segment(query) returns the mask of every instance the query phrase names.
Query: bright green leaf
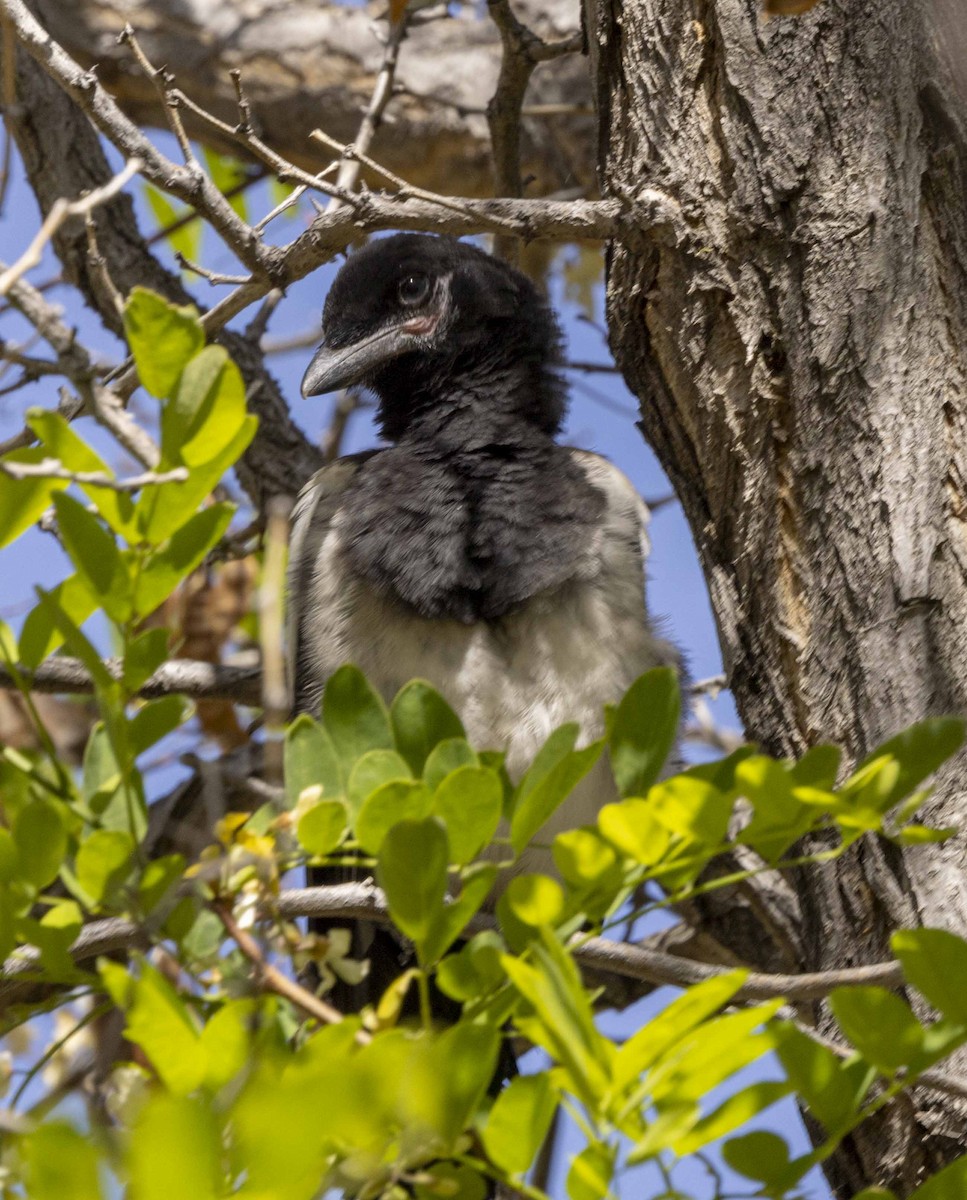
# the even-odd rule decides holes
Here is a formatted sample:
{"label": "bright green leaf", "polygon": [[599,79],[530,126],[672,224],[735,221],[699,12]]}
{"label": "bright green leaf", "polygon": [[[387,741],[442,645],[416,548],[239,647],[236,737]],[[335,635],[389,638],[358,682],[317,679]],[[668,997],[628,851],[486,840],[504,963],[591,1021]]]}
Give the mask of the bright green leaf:
{"label": "bright green leaf", "polygon": [[159,295],[143,287],[134,287],[129,295],[124,310],[125,333],[134,358],[140,381],[147,391],[159,399],[169,396],[188,361],[200,352],[205,342],[205,334],[194,306],[180,307],[170,304]]}
{"label": "bright green leaf", "polygon": [[415,777],[421,776],[430,753],[444,740],[465,737],[462,724],[457,716],[437,690],[423,680],[414,680],[403,686],[392,702],[390,713],[397,750],[409,764]]}
{"label": "bright green leaf", "polygon": [[322,705],[323,722],[346,772],[350,771],[355,761],[368,751],[376,749],[393,749],[393,741],[389,717],[384,703],[356,666],[345,664],[336,670],[326,683]]}
{"label": "bright green leaf", "polygon": [[502,1169],[512,1175],[522,1175],[530,1168],[548,1133],[559,1100],[546,1071],[532,1075],[523,1075],[513,1078],[500,1093],[481,1132],[488,1156]]}
{"label": "bright green leaf", "polygon": [[130,581],[125,563],[112,537],[92,514],[88,513],[80,503],[63,492],[54,496],[54,504],[61,538],[74,565],[110,618],[122,625],[131,615]]}
{"label": "bright green leaf", "polygon": [[945,1016],[962,1025],[967,1025],[967,941],[945,930],[928,928],[899,930],[892,935],[891,946],[902,967],[906,979],[924,995],[929,1002]]}
{"label": "bright green leaf", "polygon": [[422,820],[405,820],[396,822],[387,832],[381,843],[377,866],[377,878],[386,895],[389,910],[397,926],[420,947],[442,905],[447,885],[448,846],[446,833],[439,821],[432,817]]}
{"label": "bright green leaf", "polygon": [[324,800],[310,807],[298,821],[298,839],[303,848],[311,855],[322,857],[329,854],[338,846],[346,829],[347,821],[346,809],[343,803],[337,800]]}
{"label": "bright green leaf", "polygon": [[489,769],[465,765],[454,771],[441,782],[433,796],[433,811],[446,825],[453,862],[460,864],[468,863],[495,835],[501,816],[503,789],[499,777]]}
{"label": "bright green leaf", "polygon": [[647,672],[634,682],[616,708],[608,738],[612,770],[622,796],[642,796],[658,778],[678,734],[680,717],[680,698],[677,674],[671,667],[659,667]]}
{"label": "bright green leaf", "polygon": [[295,808],[304,789],[321,786],[323,799],[339,799],[343,794],[343,779],[341,767],[333,742],[326,730],[306,714],[301,714],[286,730],[284,750],[284,767],[286,798],[289,807]]}
{"label": "bright green leaf", "polygon": [[356,836],[363,850],[370,854],[378,853],[388,830],[399,820],[421,821],[430,814],[433,798],[421,782],[394,781],[379,787],[365,802],[356,821]]}

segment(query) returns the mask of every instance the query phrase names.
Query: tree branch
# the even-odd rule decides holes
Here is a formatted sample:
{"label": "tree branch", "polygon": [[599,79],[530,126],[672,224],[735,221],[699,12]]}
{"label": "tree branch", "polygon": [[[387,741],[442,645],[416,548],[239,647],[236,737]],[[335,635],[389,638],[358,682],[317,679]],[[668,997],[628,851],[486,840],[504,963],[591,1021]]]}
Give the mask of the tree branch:
{"label": "tree branch", "polygon": [[[142,686],[137,695],[149,699],[178,693],[194,700],[229,700],[255,707],[260,703],[260,669],[232,667],[182,659],[170,659]],[[19,668],[31,691],[46,693],[93,694],[94,688],[90,673],[79,660],[59,655],[50,658],[33,670]],[[13,689],[19,687],[7,666],[0,662],[0,688]],[[121,678],[122,666],[119,659],[109,659],[103,664],[114,677]]]}

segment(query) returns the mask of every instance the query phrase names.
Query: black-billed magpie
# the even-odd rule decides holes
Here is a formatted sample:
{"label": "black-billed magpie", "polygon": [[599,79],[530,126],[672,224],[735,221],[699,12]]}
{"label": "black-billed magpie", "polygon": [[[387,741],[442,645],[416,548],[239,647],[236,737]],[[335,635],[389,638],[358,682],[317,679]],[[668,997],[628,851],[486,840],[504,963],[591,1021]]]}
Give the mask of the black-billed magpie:
{"label": "black-billed magpie", "polygon": [[[628,479],[602,456],[556,444],[567,401],[561,369],[561,334],[552,309],[527,277],[500,260],[450,237],[399,234],[374,241],[351,256],[332,284],[322,315],[323,342],[307,369],[301,390],[306,397],[361,383],[378,397],[377,420],[388,447],[339,460],[319,471],[302,492],[294,515],[290,567],[290,636],[297,710],[316,712],[326,679],[342,663],[356,663],[388,701],[413,676],[428,679],[460,714],[472,745],[506,749],[509,775],[518,777],[551,731],[567,721],[579,721],[585,741],[601,734],[603,705],[618,700],[635,678],[653,666],[676,662],[676,652],[655,630],[645,606],[646,509]],[[546,844],[555,831],[593,821],[598,807],[614,795],[608,767],[599,763],[538,836]],[[552,869],[546,850],[526,852],[517,870]]]}

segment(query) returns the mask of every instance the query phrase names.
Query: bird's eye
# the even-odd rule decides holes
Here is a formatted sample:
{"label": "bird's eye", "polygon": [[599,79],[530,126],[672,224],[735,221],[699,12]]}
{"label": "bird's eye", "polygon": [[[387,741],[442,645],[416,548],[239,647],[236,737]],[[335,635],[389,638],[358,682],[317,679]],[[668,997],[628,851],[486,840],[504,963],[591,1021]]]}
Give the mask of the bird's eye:
{"label": "bird's eye", "polygon": [[398,287],[398,298],[403,305],[412,307],[420,304],[425,301],[429,293],[430,287],[429,279],[423,274],[414,274],[403,277]]}

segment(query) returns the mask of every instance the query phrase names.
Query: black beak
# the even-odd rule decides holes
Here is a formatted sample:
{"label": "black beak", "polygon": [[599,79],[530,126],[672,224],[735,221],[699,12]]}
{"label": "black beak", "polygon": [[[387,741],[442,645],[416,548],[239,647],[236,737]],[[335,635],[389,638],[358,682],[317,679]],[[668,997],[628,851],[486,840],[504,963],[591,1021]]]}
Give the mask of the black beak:
{"label": "black beak", "polygon": [[340,347],[331,347],[324,342],[315,353],[302,380],[301,389],[303,397],[320,395],[366,381],[380,367],[413,348],[417,343],[414,332],[403,325],[387,327],[352,344]]}

